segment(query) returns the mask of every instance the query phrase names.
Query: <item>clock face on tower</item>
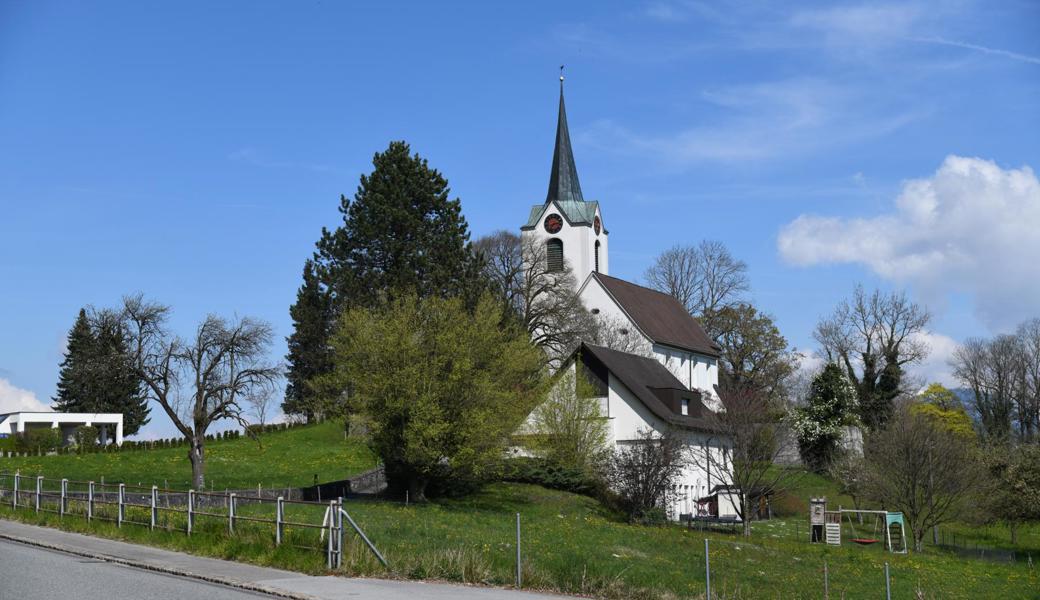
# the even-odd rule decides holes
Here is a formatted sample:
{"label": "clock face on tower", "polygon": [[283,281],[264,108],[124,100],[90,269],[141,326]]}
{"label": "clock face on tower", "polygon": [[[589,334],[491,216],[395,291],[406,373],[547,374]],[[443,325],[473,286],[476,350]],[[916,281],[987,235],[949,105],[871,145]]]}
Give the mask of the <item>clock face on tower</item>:
{"label": "clock face on tower", "polygon": [[554,213],[547,216],[544,221],[544,227],[547,232],[551,234],[557,233],[562,229],[563,221],[562,217],[558,214]]}
{"label": "clock face on tower", "polygon": [[598,215],[594,217],[594,230],[597,236],[598,235],[599,235],[602,227],[600,218]]}

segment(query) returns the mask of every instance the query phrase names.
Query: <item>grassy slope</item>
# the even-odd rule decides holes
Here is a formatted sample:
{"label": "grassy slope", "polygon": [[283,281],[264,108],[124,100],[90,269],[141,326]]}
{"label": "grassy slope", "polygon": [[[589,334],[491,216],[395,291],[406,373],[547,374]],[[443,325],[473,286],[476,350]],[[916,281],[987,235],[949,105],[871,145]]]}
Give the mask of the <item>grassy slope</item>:
{"label": "grassy slope", "polygon": [[[294,487],[311,485],[316,475],[321,482],[338,480],[375,466],[378,462],[362,441],[353,438],[345,440],[340,426],[332,422],[260,435],[260,444],[247,438],[207,443],[206,460],[207,485],[215,489],[255,488],[258,483],[265,487]],[[113,482],[120,481],[130,484],[157,485],[183,489],[190,487],[191,471],[186,447],[143,451],[127,451],[118,453],[9,458],[0,458],[0,471],[60,478]]]}
{"label": "grassy slope", "polygon": [[[891,564],[894,598],[1031,598],[1040,587],[1040,575],[1026,563],[1002,564],[959,558],[930,547],[923,554],[889,555],[877,546],[836,548],[805,543],[805,516],[755,523],[754,536],[748,543],[733,534],[691,532],[678,527],[641,527],[627,524],[589,498],[521,484],[495,484],[470,497],[416,506],[385,502],[349,501],[347,508],[390,561],[394,576],[510,585],[513,577],[515,513],[522,514],[525,586],[617,598],[701,597],[704,587],[704,538],[710,539],[714,589],[724,598],[818,598],[822,596],[822,564],[827,560],[833,597],[882,597],[884,561]],[[344,441],[337,427],[325,425],[267,435],[261,451],[248,439],[212,445],[211,473],[220,487],[251,487],[259,479],[273,486],[308,484],[316,472],[322,480],[335,479],[373,464],[373,457],[355,441]],[[86,524],[81,518],[60,518],[0,506],[2,515],[204,554],[320,573],[324,571],[321,551],[273,546],[271,527],[244,522],[229,540],[224,521],[203,518],[193,536],[184,536],[175,520],[168,523],[175,531],[155,531],[131,525],[118,529],[107,523]],[[99,479],[99,474],[144,482],[188,476],[183,449],[118,454],[20,459],[23,472]],[[852,502],[837,497],[832,483],[822,477],[804,476],[790,497],[791,509],[811,495],[827,495],[833,504]],[[343,574],[387,576],[355,539],[349,547]],[[1025,527],[1019,547],[1040,557],[1040,526]],[[296,514],[309,523],[321,520],[320,507],[311,515]],[[981,535],[1000,534],[996,528]]]}

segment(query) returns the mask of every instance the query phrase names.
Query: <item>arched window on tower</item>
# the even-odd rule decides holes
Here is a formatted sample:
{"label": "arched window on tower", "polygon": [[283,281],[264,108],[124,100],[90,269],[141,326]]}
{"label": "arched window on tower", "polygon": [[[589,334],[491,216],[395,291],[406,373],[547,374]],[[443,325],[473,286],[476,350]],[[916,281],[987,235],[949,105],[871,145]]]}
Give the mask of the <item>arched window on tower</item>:
{"label": "arched window on tower", "polygon": [[550,272],[559,272],[564,270],[563,241],[557,238],[552,238],[547,241],[546,246],[547,270]]}
{"label": "arched window on tower", "polygon": [[595,272],[600,273],[600,245],[601,247],[600,241],[596,240],[594,247],[595,268]]}

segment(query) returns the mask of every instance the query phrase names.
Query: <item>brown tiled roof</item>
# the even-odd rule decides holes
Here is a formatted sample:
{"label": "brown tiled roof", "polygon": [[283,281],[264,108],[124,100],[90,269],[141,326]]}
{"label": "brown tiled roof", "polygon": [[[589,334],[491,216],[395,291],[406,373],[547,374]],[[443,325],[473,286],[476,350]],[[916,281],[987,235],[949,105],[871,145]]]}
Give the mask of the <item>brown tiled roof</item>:
{"label": "brown tiled roof", "polygon": [[592,276],[598,279],[613,298],[623,308],[636,324],[653,342],[667,345],[718,358],[720,349],[707,335],[697,320],[690,315],[679,301],[670,295],[616,278],[594,272]]}
{"label": "brown tiled roof", "polygon": [[[580,355],[580,359],[588,365],[590,360],[595,362],[590,367],[602,365],[612,373],[657,417],[670,424],[689,429],[711,431],[712,427],[707,417],[711,412],[702,404],[700,392],[689,390],[666,368],[660,363],[653,359],[609,349],[605,347],[586,344],[582,344],[577,351]],[[667,403],[673,395],[677,401],[682,398],[689,398],[689,415],[682,415],[678,406],[669,407]]]}

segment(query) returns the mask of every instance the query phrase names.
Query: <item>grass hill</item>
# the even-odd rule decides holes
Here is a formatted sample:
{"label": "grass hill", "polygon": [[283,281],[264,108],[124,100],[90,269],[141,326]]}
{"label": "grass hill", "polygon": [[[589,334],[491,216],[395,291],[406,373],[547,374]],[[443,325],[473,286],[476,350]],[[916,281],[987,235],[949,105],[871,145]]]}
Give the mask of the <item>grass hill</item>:
{"label": "grass hill", "polygon": [[[495,483],[466,498],[440,500],[421,505],[382,501],[348,500],[346,508],[390,562],[391,572],[385,571],[356,539],[349,546],[341,574],[434,579],[511,586],[515,564],[515,517],[521,514],[524,587],[610,598],[665,599],[703,597],[705,582],[705,538],[709,543],[714,597],[727,598],[823,598],[823,569],[826,562],[832,598],[884,597],[883,564],[890,563],[894,598],[1037,598],[1040,574],[1025,556],[1040,560],[1040,526],[1023,527],[1018,562],[994,562],[962,557],[934,546],[910,555],[889,555],[878,545],[832,547],[807,543],[807,519],[801,506],[810,495],[827,495],[833,504],[850,504],[825,477],[805,475],[782,508],[799,514],[755,523],[750,541],[725,531],[704,532],[673,525],[654,527],[629,524],[591,498],[524,484]],[[212,444],[210,468],[218,487],[251,487],[257,480],[274,487],[311,484],[315,473],[325,481],[372,466],[375,458],[357,440],[345,440],[337,426],[323,425],[267,434],[262,450],[246,439]],[[0,504],[0,515],[202,554],[327,574],[321,552],[273,546],[270,528],[236,528],[235,538],[228,538],[224,522],[202,522],[190,538],[180,530],[151,532],[145,527],[114,525],[13,509]],[[23,473],[98,479],[100,475],[145,483],[167,477],[186,481],[188,470],[183,448],[104,455],[38,457],[20,460]],[[997,528],[992,528],[993,539],[1007,539]],[[985,539],[988,530],[981,529],[976,539]],[[320,520],[320,506],[309,520]]]}
{"label": "grass hill", "polygon": [[[319,482],[339,480],[376,466],[377,460],[364,443],[355,438],[345,438],[341,424],[329,422],[262,434],[258,441],[242,437],[237,439],[206,442],[206,482],[214,489],[253,489],[259,484],[266,488],[299,487],[313,485],[316,476]],[[0,458],[0,471],[12,473],[18,469],[23,475],[40,475],[71,480],[121,482],[137,485],[156,485],[179,489],[190,488],[191,470],[187,457],[187,446],[148,450],[139,450],[89,454]]]}

